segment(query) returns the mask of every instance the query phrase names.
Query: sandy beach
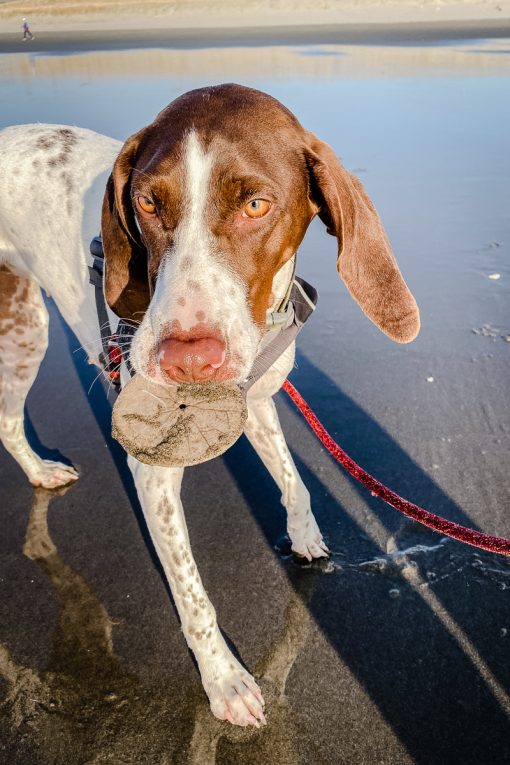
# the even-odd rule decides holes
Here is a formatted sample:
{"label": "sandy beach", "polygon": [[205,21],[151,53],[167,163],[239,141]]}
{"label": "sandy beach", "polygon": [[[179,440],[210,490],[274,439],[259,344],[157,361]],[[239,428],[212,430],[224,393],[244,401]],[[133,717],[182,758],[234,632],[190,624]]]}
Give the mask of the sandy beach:
{"label": "sandy beach", "polygon": [[137,30],[156,30],[213,29],[217,30],[284,27],[328,27],[414,24],[460,26],[476,22],[490,25],[490,29],[496,30],[498,23],[505,25],[510,18],[510,0],[400,0],[294,0],[246,0],[241,7],[226,0],[177,0],[173,2],[128,0],[121,3],[116,0],[103,0],[88,3],[75,0],[45,1],[3,0],[0,4],[0,21],[3,34],[18,31],[21,17],[28,16],[35,32],[47,32]]}
{"label": "sandy beach", "polygon": [[263,47],[307,44],[387,45],[432,44],[446,40],[467,40],[477,38],[505,39],[510,33],[510,0],[489,2],[417,0],[391,1],[362,0],[358,2],[327,0],[317,3],[306,0],[273,2],[249,0],[241,10],[224,0],[205,3],[200,0],[181,0],[171,4],[163,2],[129,2],[120,4],[115,0],[92,3],[64,2],[21,2],[17,0],[4,0],[0,5],[0,52],[8,53],[20,51],[20,25],[22,16],[28,16],[35,39],[29,43],[32,52],[55,51],[119,50],[126,48],[171,48],[178,49],[221,48],[226,46]]}
{"label": "sandy beach", "polygon": [[[509,560],[453,542],[410,522],[355,483],[330,460],[282,393],[275,398],[283,429],[333,555],[327,563],[303,569],[290,556],[279,492],[244,437],[225,456],[185,471],[183,498],[194,554],[223,631],[260,682],[268,703],[265,729],[234,729],[212,718],[146,529],[122,449],[111,438],[111,410],[97,376],[49,298],[50,346],[27,402],[28,438],[45,458],[71,460],[81,479],[65,493],[34,491],[13,459],[0,446],[0,763],[12,765],[325,765],[505,765],[510,761]],[[290,377],[334,437],[367,470],[403,496],[447,518],[495,535],[510,536],[508,456],[510,452],[510,285],[508,200],[510,196],[510,15],[508,2],[336,3],[276,3],[246,1],[242,15],[220,2],[143,3],[126,3],[90,2],[88,15],[76,15],[77,3],[0,2],[0,125],[49,122],[83,126],[122,140],[152,120],[161,108],[184,91],[215,82],[235,81],[270,92],[294,112],[304,126],[325,140],[362,181],[380,213],[404,275],[420,306],[423,329],[410,346],[394,345],[363,316],[335,273],[336,242],[315,219],[299,250],[299,273],[319,289],[318,308],[299,337],[297,363]],[[22,44],[18,24],[27,15],[37,39]]]}

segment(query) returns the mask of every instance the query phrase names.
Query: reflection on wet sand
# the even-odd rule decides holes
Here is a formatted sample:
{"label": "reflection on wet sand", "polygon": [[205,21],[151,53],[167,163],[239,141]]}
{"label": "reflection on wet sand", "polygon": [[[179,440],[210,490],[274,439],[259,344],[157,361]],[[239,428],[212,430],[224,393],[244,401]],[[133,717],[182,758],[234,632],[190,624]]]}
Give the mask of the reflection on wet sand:
{"label": "reflection on wet sand", "polygon": [[5,55],[0,57],[0,76],[12,79],[29,79],[37,77],[83,77],[87,78],[118,77],[162,79],[170,77],[205,77],[212,80],[232,77],[232,72],[236,72],[236,78],[253,78],[326,80],[342,78],[355,79],[454,75],[471,76],[499,76],[502,72],[502,54],[510,54],[510,41],[504,39],[497,40],[470,42],[452,46],[397,46],[393,47],[329,45],[310,47],[293,46],[249,48],[216,48],[193,50],[151,49],[116,51],[101,51],[66,55],[28,54]]}
{"label": "reflection on wet sand", "polygon": [[263,659],[254,669],[266,702],[267,727],[259,731],[252,727],[246,728],[228,727],[213,718],[205,701],[198,706],[187,764],[192,765],[236,765],[241,761],[246,762],[247,751],[243,747],[244,742],[249,742],[250,762],[265,763],[278,763],[282,765],[297,765],[300,761],[295,746],[298,739],[298,731],[292,706],[285,694],[286,681],[294,663],[304,647],[308,636],[310,621],[308,608],[316,579],[313,572],[303,572],[295,584],[295,590],[285,611],[284,628]]}
{"label": "reflection on wet sand", "polygon": [[296,733],[292,705],[284,694],[287,677],[307,638],[310,621],[308,606],[315,583],[314,573],[301,570],[285,614],[284,628],[256,669],[266,698],[268,726],[260,730],[236,728],[218,721],[211,715],[206,698],[201,689],[192,689],[189,703],[182,709],[175,709],[175,701],[166,688],[146,688],[137,676],[126,669],[114,652],[112,633],[114,622],[86,580],[61,559],[48,530],[47,514],[51,501],[57,494],[61,496],[73,487],[66,487],[57,492],[36,488],[22,553],[36,563],[51,583],[58,602],[58,621],[53,633],[52,646],[46,669],[41,671],[18,664],[7,646],[0,643],[0,675],[6,682],[7,692],[2,705],[21,763],[36,761],[39,765],[67,763],[170,764],[208,765],[247,762],[298,764],[299,760],[295,749]]}

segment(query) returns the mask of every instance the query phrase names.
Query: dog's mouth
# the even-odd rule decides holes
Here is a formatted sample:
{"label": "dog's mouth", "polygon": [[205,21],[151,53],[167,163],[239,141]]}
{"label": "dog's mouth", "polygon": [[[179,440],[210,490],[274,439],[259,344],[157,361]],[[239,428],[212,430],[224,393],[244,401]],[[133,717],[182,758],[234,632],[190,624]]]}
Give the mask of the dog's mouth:
{"label": "dog's mouth", "polygon": [[163,321],[159,320],[160,311],[149,311],[133,337],[130,351],[131,367],[148,380],[163,386],[198,385],[209,383],[241,385],[247,378],[254,364],[261,337],[260,329],[234,312],[230,313],[227,321],[202,320],[188,328],[178,319]]}

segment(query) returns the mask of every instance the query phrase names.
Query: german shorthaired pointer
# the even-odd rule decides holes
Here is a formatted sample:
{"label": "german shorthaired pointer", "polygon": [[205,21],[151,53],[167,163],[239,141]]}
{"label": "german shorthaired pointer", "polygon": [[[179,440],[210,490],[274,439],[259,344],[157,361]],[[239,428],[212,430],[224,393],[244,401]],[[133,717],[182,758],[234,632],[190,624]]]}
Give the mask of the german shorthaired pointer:
{"label": "german shorthaired pointer", "polygon": [[[24,431],[24,403],[47,347],[48,315],[40,291],[47,291],[91,358],[97,358],[99,333],[93,288],[89,284],[89,244],[101,224],[106,267],[103,287],[113,327],[121,316],[140,323],[132,344],[131,362],[136,372],[163,385],[201,381],[241,383],[251,371],[266,327],[266,316],[283,299],[292,276],[295,254],[312,218],[318,214],[338,242],[337,268],[348,289],[368,317],[391,338],[401,343],[414,339],[419,329],[418,308],[400,273],[379,218],[361,183],[342,167],[331,148],[301,127],[296,118],[273,97],[236,84],[194,90],[173,101],[151,124],[121,143],[85,129],[39,124],[6,128],[0,135],[0,436],[34,486],[57,487],[79,477],[73,467],[41,459],[29,446]],[[182,469],[148,466],[128,457],[147,524],[172,590],[187,641],[196,658],[214,716],[239,725],[264,724],[264,701],[256,682],[227,648],[193,559],[180,496]],[[293,344],[249,391],[246,434],[281,490],[293,551],[310,560],[328,553],[310,507],[310,499],[286,446],[272,399],[294,364]]]}

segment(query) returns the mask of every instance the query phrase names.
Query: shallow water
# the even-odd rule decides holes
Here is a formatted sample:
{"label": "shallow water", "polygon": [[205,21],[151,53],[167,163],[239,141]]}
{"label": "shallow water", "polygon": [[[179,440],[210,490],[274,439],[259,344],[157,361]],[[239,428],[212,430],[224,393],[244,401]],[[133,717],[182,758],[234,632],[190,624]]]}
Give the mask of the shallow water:
{"label": "shallow water", "polygon": [[[348,169],[360,176],[381,214],[402,269],[421,306],[423,327],[419,339],[406,349],[395,346],[367,324],[334,275],[335,244],[316,223],[302,245],[301,272],[318,286],[321,298],[316,320],[307,329],[312,361],[343,384],[346,391],[397,435],[418,459],[423,445],[401,415],[408,405],[410,423],[416,416],[416,400],[425,400],[445,425],[440,436],[446,439],[452,429],[482,430],[499,481],[504,473],[501,444],[494,438],[508,439],[509,416],[507,398],[510,321],[509,221],[510,181],[510,41],[504,39],[420,47],[326,46],[170,50],[156,49],[68,54],[16,54],[0,56],[0,125],[36,121],[76,124],[123,139],[149,122],[172,98],[189,89],[217,82],[236,81],[268,91],[286,104],[306,126],[332,145]],[[344,378],[339,358],[327,351],[332,341],[341,343],[341,353],[356,355],[360,341],[366,352]],[[493,509],[494,529],[501,528],[502,508],[489,491],[484,494]],[[375,369],[386,392],[383,398],[370,382]],[[394,358],[401,382],[397,384],[387,357]],[[446,455],[435,452],[429,465],[443,463]],[[467,511],[478,512],[480,497],[474,496]],[[421,388],[429,376],[436,382]],[[453,368],[453,358],[464,366]],[[420,424],[426,434],[428,421]],[[478,411],[483,399],[484,413]]]}
{"label": "shallow water", "polygon": [[[481,81],[505,79],[510,75],[506,57],[510,52],[508,40],[478,41],[433,47],[372,47],[327,45],[303,47],[232,48],[197,50],[164,50],[158,49],[80,53],[48,53],[0,55],[0,125],[29,121],[60,121],[79,124],[123,138],[127,132],[149,122],[155,113],[181,92],[212,83],[234,81],[266,90],[282,100],[308,125],[321,132],[334,119],[332,135],[336,135],[341,124],[350,129],[351,123],[345,119],[351,111],[354,121],[371,119],[367,136],[383,127],[373,123],[373,118],[380,115],[381,99],[397,120],[405,119],[410,110],[418,117],[416,100],[406,103],[410,91],[421,99],[425,108],[449,97],[449,82],[463,82],[473,97],[473,113],[492,105],[490,95],[479,100]],[[453,124],[461,117],[451,103],[449,114],[442,117]],[[380,97],[371,104],[377,92]],[[359,112],[365,99],[369,100]]]}
{"label": "shallow water", "polygon": [[[62,498],[30,490],[13,461],[0,453],[5,522],[0,541],[0,672],[6,685],[4,761],[54,763],[259,763],[479,765],[509,761],[508,635],[510,628],[508,561],[472,550],[418,528],[343,477],[280,398],[279,406],[286,433],[334,555],[322,573],[293,570],[283,546],[273,553],[284,526],[272,482],[242,440],[222,459],[186,472],[184,499],[195,555],[221,622],[250,668],[258,667],[270,705],[269,727],[259,736],[253,731],[232,731],[211,718],[164,587],[145,547],[132,511],[133,492],[108,433],[109,413],[96,389],[85,395],[95,374],[79,358],[52,310],[50,352],[29,400],[28,413],[43,444],[59,449],[83,469],[80,481]],[[341,285],[335,270],[336,243],[315,222],[301,247],[300,272],[320,289],[318,310],[301,335],[294,382],[349,453],[394,490],[440,514],[491,533],[510,536],[508,457],[510,450],[509,361],[510,41],[474,41],[453,45],[390,48],[346,46],[195,50],[145,50],[57,55],[0,55],[0,125],[33,121],[77,124],[123,139],[150,121],[175,96],[193,87],[233,80],[266,90],[283,101],[308,128],[333,145],[348,169],[360,176],[381,213],[403,272],[422,309],[422,330],[419,339],[406,348],[392,344],[367,321]]]}

